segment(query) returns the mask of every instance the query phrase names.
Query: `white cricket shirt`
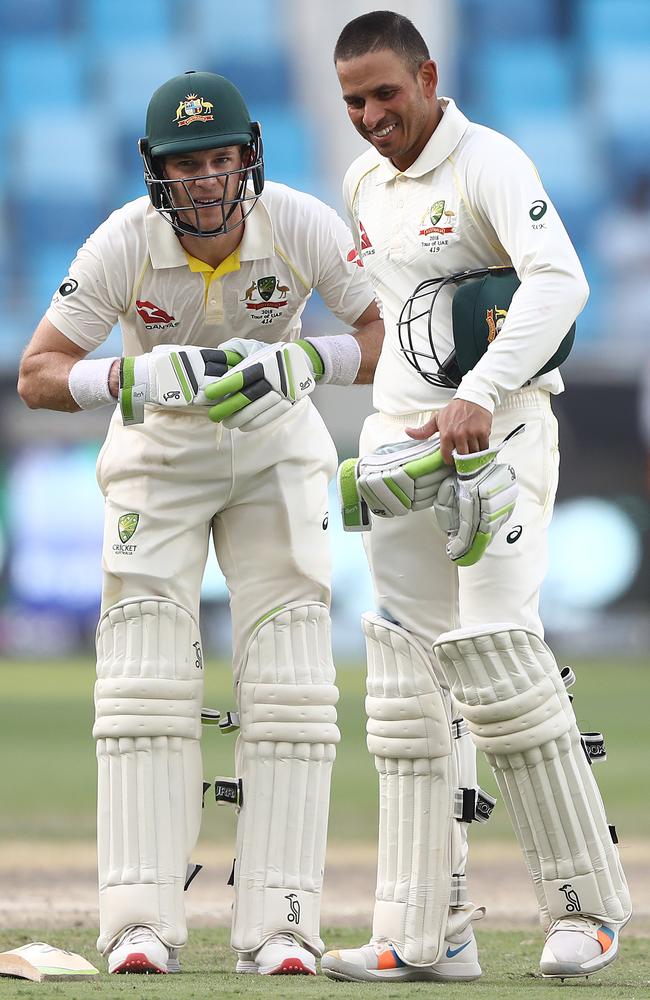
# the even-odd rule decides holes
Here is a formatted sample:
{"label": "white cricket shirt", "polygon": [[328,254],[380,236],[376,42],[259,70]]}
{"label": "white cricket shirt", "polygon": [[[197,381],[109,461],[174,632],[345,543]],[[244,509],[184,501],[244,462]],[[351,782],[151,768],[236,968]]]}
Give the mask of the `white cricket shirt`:
{"label": "white cricket shirt", "polygon": [[[382,307],[386,333],[374,383],[374,405],[381,411],[393,415],[439,408],[455,395],[493,411],[508,394],[521,388],[553,355],[587,300],[588,286],[574,248],[530,160],[516,144],[499,133],[469,121],[450,99],[442,98],[443,117],[418,159],[402,173],[372,147],[355,161],[345,175],[343,190],[360,256]],[[473,268],[506,264],[514,267],[521,282],[500,331],[474,369],[465,375],[457,392],[428,384],[401,353],[396,326],[404,303],[421,281]],[[455,285],[441,291],[434,310],[434,341],[439,359],[444,360],[453,348],[451,305]],[[558,369],[538,378],[535,385],[555,394],[564,389]],[[431,354],[425,319],[414,330],[413,349]],[[434,363],[423,362],[429,370],[436,370]]]}
{"label": "white cricket shirt", "polygon": [[313,197],[280,184],[266,182],[263,193],[246,220],[240,245],[217,269],[187,255],[170,225],[154,211],[146,195],[117,210],[93,233],[79,251],[46,314],[52,325],[88,353],[100,346],[118,320],[122,330],[125,355],[141,355],[164,343],[213,347],[232,337],[250,338],[270,343],[299,338],[302,312],[313,289],[317,289],[327,306],[344,322],[352,325],[375,298],[361,265],[347,226],[332,209]]}

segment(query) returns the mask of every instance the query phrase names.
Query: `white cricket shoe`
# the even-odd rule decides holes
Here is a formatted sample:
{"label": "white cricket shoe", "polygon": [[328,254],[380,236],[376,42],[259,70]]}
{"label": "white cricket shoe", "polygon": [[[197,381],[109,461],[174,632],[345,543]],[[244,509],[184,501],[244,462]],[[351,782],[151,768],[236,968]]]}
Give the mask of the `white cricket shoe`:
{"label": "white cricket shoe", "polygon": [[568,978],[590,975],[601,970],[615,960],[618,950],[618,930],[590,918],[577,916],[560,918],[552,923],[547,935],[540,961],[540,970],[543,977],[550,978]]}
{"label": "white cricket shoe", "polygon": [[269,938],[258,950],[246,956],[242,955],[236,963],[236,972],[266,975],[316,975],[315,955],[300,944],[293,935],[285,933],[278,933]]}
{"label": "white cricket shoe", "polygon": [[[168,964],[170,956],[169,950],[158,937],[152,929],[147,926],[135,926],[127,929],[118,939],[108,955],[108,974],[166,974],[168,970]],[[180,971],[180,963],[177,970]]]}
{"label": "white cricket shoe", "polygon": [[368,944],[356,949],[345,949],[327,952],[321,960],[321,969],[329,978],[346,981],[379,981],[402,982],[431,981],[439,982],[450,981],[471,981],[479,978],[482,973],[478,960],[478,950],[473,930],[470,926],[460,933],[446,938],[443,955],[438,962],[430,966],[415,966],[406,964],[398,955],[392,944],[385,939],[373,940]]}

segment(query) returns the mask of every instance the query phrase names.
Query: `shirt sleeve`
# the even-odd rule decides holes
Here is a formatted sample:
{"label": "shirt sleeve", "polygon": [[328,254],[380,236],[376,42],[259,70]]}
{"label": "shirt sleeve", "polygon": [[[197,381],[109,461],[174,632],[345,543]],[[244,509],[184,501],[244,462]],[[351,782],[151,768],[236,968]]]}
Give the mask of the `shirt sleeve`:
{"label": "shirt sleeve", "polygon": [[104,224],[81,247],[70,267],[68,274],[53,297],[46,314],[47,319],[72,342],[90,353],[106,340],[124,309],[123,303],[116,300],[115,291],[111,292],[107,278],[105,254],[102,245],[105,241]]}
{"label": "shirt sleeve", "polygon": [[456,396],[478,404],[492,412],[510,393],[519,389],[539,371],[554,354],[587,300],[588,285],[573,245],[532,163],[519,147],[505,137],[495,135],[486,148],[479,148],[469,162],[466,181],[471,210],[503,248],[510,259],[521,282],[514,296],[501,331],[474,368],[463,377]]}
{"label": "shirt sleeve", "polygon": [[316,244],[314,250],[319,262],[314,285],[328,307],[343,322],[352,325],[375,299],[374,291],[363,269],[363,264],[349,228],[333,209],[323,205],[315,228]]}

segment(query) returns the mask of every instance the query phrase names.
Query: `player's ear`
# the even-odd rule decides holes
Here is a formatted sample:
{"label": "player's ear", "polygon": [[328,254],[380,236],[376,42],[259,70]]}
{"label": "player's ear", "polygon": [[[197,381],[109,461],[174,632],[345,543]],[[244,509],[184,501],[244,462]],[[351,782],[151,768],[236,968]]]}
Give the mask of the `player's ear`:
{"label": "player's ear", "polygon": [[437,66],[434,61],[429,59],[420,64],[418,74],[425,96],[430,98],[435,97],[438,83],[438,75]]}

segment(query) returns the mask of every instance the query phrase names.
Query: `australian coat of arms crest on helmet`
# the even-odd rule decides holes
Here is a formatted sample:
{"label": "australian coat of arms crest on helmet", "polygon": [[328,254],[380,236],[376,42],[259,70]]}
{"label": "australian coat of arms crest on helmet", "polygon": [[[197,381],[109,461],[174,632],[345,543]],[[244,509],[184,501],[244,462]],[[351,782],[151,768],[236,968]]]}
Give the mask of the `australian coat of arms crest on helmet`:
{"label": "australian coat of arms crest on helmet", "polygon": [[212,113],[214,107],[213,103],[205,100],[197,95],[192,93],[187,95],[179,104],[176,113],[175,120],[179,127],[185,126],[194,122],[205,122],[214,120],[214,116]]}

